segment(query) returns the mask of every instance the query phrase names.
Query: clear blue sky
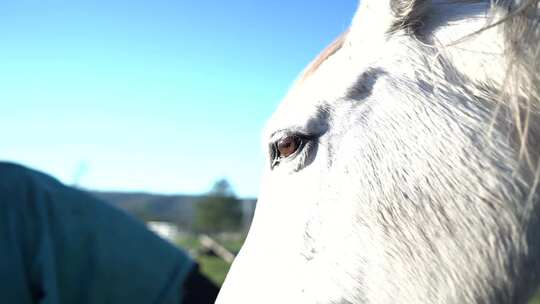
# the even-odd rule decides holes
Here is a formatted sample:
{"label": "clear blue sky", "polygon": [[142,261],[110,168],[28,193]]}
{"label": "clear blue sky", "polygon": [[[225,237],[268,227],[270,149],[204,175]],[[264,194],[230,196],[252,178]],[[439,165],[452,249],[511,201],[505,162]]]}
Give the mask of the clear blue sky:
{"label": "clear blue sky", "polygon": [[81,186],[93,189],[174,193],[200,193],[208,190],[216,179],[226,177],[240,196],[257,196],[263,159],[260,143],[260,135],[263,125],[300,71],[320,50],[347,27],[357,5],[356,0],[297,0],[227,0],[198,1],[172,0],[2,0],[0,6],[0,159],[16,162],[42,170],[69,184],[77,181]]}

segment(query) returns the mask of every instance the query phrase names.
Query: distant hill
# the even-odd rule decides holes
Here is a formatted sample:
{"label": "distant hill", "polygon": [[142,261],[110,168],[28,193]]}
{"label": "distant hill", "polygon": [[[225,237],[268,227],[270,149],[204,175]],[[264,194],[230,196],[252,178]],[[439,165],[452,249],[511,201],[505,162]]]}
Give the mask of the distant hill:
{"label": "distant hill", "polygon": [[[205,195],[170,195],[130,192],[112,192],[88,191],[93,195],[145,221],[164,221],[177,224],[181,228],[191,230],[195,216],[195,206]],[[256,199],[241,199],[242,209],[244,210],[245,228],[249,227],[254,213],[256,203]]]}

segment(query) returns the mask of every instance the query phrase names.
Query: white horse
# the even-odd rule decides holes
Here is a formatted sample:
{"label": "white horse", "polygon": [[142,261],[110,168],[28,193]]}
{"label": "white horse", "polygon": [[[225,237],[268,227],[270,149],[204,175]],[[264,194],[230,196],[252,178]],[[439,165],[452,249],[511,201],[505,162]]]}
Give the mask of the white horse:
{"label": "white horse", "polygon": [[531,295],[538,284],[540,227],[537,190],[540,125],[538,112],[540,87],[540,13],[537,0],[363,0],[349,30],[335,42],[305,71],[269,121],[263,140],[268,152],[268,163],[253,224],[247,240],[228,276],[217,302],[221,304],[266,303],[524,303]]}

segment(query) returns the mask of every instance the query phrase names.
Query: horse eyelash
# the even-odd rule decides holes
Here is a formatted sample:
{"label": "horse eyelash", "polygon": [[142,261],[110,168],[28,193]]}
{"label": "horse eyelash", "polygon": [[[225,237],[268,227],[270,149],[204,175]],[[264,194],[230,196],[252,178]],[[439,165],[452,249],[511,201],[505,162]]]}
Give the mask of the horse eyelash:
{"label": "horse eyelash", "polygon": [[299,171],[304,168],[306,164],[306,160],[308,159],[310,151],[308,151],[312,149],[313,145],[318,143],[318,140],[316,136],[303,134],[295,134],[302,139],[301,145],[292,157],[280,158],[276,155],[280,154],[277,150],[277,141],[270,144],[271,170],[275,169],[284,162],[291,162],[298,161],[298,164],[294,168],[295,172]]}

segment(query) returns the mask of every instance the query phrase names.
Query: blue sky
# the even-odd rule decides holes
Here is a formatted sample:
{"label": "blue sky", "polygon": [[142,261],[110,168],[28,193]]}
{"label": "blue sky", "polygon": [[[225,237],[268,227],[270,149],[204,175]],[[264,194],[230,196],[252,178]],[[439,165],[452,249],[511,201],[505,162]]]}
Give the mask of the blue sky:
{"label": "blue sky", "polygon": [[0,159],[16,162],[42,170],[69,184],[77,183],[83,187],[105,190],[140,191],[171,193],[200,193],[208,190],[217,178],[228,178],[239,196],[257,196],[264,155],[260,143],[260,134],[264,124],[297,75],[314,56],[348,26],[356,7],[356,0],[331,1],[313,0],[291,1],[231,0],[225,1],[143,0],[3,0],[0,5],[0,114]]}

